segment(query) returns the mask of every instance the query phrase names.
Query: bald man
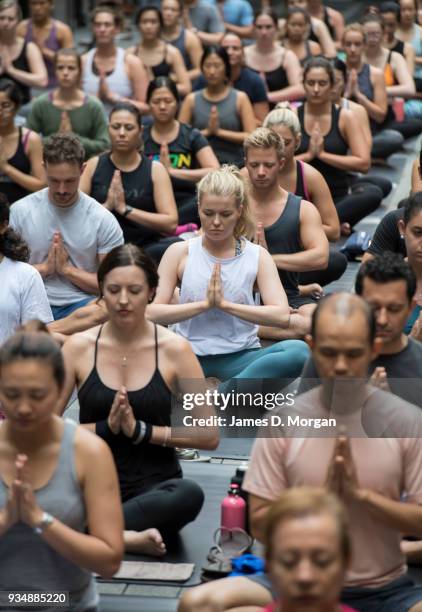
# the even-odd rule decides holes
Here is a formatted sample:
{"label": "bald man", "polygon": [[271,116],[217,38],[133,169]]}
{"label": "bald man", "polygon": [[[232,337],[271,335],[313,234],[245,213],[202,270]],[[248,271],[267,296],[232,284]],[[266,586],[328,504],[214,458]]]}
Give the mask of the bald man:
{"label": "bald man", "polygon": [[[380,341],[375,338],[375,322],[373,312],[363,299],[355,295],[341,293],[329,296],[321,301],[313,315],[312,332],[307,338],[322,385],[297,398],[291,414],[319,417],[335,417],[339,421],[348,421],[348,431],[356,427],[356,437],[335,434],[331,437],[318,437],[320,430],[304,432],[300,437],[290,437],[286,431],[282,435],[257,439],[254,445],[249,468],[242,488],[249,492],[249,507],[252,533],[257,539],[261,539],[267,511],[271,504],[286,488],[303,485],[324,486],[338,494],[349,509],[353,550],[353,557],[341,598],[342,602],[362,612],[422,612],[422,587],[416,587],[406,573],[406,559],[401,550],[401,532],[422,538],[422,447],[419,437],[389,437],[390,425],[400,426],[389,401],[393,396],[367,385],[366,380],[369,364],[380,348]],[[255,610],[270,603],[273,598],[271,583],[268,576],[228,578],[218,582],[218,589],[211,583],[186,592],[181,600],[179,612],[210,612],[214,610]],[[394,405],[405,420],[420,415],[420,411],[398,398]],[[289,563],[296,563],[294,554],[284,565],[280,558],[280,571],[288,571]],[[366,429],[376,429],[380,437],[366,438]],[[377,419],[366,421],[372,412],[376,413]]]}

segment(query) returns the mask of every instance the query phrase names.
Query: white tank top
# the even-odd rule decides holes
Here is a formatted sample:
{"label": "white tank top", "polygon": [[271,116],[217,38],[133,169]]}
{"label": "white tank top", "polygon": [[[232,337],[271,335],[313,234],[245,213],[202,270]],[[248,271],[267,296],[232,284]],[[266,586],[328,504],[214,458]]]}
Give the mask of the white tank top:
{"label": "white tank top", "polygon": [[[224,298],[233,303],[255,305],[253,290],[258,271],[260,247],[243,238],[243,249],[240,255],[226,259],[216,258],[205,250],[202,245],[202,236],[190,240],[188,244],[188,256],[182,280],[180,295],[180,303],[186,303],[200,301],[206,299],[207,289],[215,263],[220,263]],[[228,354],[246,349],[259,348],[260,344],[257,334],[259,326],[214,308],[199,315],[178,323],[175,327],[176,332],[190,341],[195,354],[202,356],[207,355]]]}
{"label": "white tank top", "polygon": [[[125,49],[117,47],[115,67],[112,73],[105,78],[108,86],[113,93],[125,98],[131,98],[133,93],[132,85],[127,75],[125,65]],[[93,66],[94,56],[96,52],[96,48],[92,48],[87,54],[82,76],[82,88],[85,92],[96,96],[98,93],[100,77],[93,72]],[[108,114],[113,105],[108,103],[103,103],[105,109]]]}

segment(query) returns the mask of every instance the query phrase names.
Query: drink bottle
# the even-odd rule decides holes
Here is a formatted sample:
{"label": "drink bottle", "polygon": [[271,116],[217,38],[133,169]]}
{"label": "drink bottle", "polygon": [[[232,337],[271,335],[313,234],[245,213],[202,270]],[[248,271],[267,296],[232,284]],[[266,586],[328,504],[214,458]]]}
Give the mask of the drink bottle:
{"label": "drink bottle", "polygon": [[239,494],[239,487],[235,484],[231,484],[228,494],[223,500],[221,506],[221,527],[228,529],[238,528],[245,529],[246,521],[246,503],[243,498]]}

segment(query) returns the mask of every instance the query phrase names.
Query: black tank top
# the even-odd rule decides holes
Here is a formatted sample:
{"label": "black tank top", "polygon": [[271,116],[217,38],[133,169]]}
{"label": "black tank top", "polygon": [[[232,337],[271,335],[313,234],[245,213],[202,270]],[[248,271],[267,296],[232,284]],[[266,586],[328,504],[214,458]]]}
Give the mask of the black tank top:
{"label": "black tank top", "polygon": [[391,50],[400,54],[403,56],[405,56],[404,49],[405,49],[404,42],[400,40],[396,40],[396,42],[394,46]]}
{"label": "black tank top", "polygon": [[190,57],[186,49],[186,32],[185,28],[181,26],[180,28],[180,32],[177,38],[170,40],[166,39],[168,43],[169,43],[178,49],[182,55],[186,66],[187,70],[192,70],[192,65]]}
{"label": "black tank top", "polygon": [[[132,445],[131,440],[122,433],[118,433],[109,443],[116,465],[119,478],[122,500],[124,501],[144,492],[156,484],[172,478],[181,477],[182,473],[174,449],[153,444]],[[134,391],[128,391],[128,398],[134,414],[135,418],[156,426],[171,426],[171,408],[172,394],[159,372],[158,361],[157,326],[154,324],[155,334],[155,371],[149,383],[141,389]],[[106,386],[100,378],[97,369],[98,342],[102,331],[101,325],[95,344],[94,363],[93,369],[78,391],[78,396],[80,408],[80,423],[94,423],[107,419],[115,396],[117,391]]]}
{"label": "black tank top", "polygon": [[[168,48],[168,45],[166,44],[164,49],[164,53],[162,61],[158,64],[154,66],[148,66],[155,78],[161,77],[162,76],[166,77],[170,76],[171,70],[171,65],[166,61]],[[139,52],[139,46],[137,55],[140,57]]]}
{"label": "black tank top", "polygon": [[[126,204],[135,208],[152,213],[156,212],[153,194],[152,167],[152,161],[143,155],[139,166],[131,172],[121,172]],[[109,153],[100,154],[96,169],[92,178],[91,191],[90,195],[100,203],[105,203],[113,174],[117,168],[112,161]],[[161,236],[156,232],[144,227],[113,211],[123,231],[125,242],[130,242],[142,246],[158,240]]]}
{"label": "black tank top", "polygon": [[[17,148],[13,156],[7,161],[11,166],[24,173],[30,176],[31,170],[31,166],[29,158],[24,150],[30,134],[30,129],[23,138],[22,132],[23,133],[22,127],[19,127],[18,142]],[[11,180],[7,175],[0,172],[0,193],[3,193],[7,198],[10,204],[28,195],[30,192]]]}
{"label": "black tank top", "polygon": [[[265,229],[265,236],[269,252],[272,254],[291,254],[304,251],[300,241],[300,208],[302,198],[289,192],[286,204],[279,218],[270,226]],[[289,300],[299,295],[298,284],[298,275],[296,272],[277,269],[280,277],[280,278]]]}
{"label": "black tank top", "polygon": [[[309,163],[322,173],[329,186],[334,200],[339,199],[347,195],[349,187],[349,181],[347,172],[334,167],[316,158]],[[341,110],[332,104],[331,121],[330,132],[324,138],[324,150],[330,153],[343,156],[347,155],[348,150],[348,146],[341,133],[339,127],[339,122]],[[309,147],[310,136],[305,130],[304,120],[305,104],[298,108],[298,116],[301,126],[302,134],[302,138],[300,146],[297,152],[299,154],[306,152]]]}
{"label": "black tank top", "polygon": [[[28,43],[24,42],[21,52],[17,58],[11,63],[16,69],[21,70],[25,72],[31,72],[29,64],[27,58],[27,44]],[[4,75],[10,80],[14,81],[20,90],[22,97],[22,104],[27,104],[30,100],[30,87],[23,84],[8,74]]]}
{"label": "black tank top", "polygon": [[[326,7],[324,7],[324,15],[322,21],[324,22],[328,29],[331,37],[333,41],[336,41],[336,36],[335,31],[333,27],[330,22],[329,17],[328,11]],[[312,40],[316,42],[321,43],[320,42],[313,29],[312,24],[309,37],[309,40]]]}

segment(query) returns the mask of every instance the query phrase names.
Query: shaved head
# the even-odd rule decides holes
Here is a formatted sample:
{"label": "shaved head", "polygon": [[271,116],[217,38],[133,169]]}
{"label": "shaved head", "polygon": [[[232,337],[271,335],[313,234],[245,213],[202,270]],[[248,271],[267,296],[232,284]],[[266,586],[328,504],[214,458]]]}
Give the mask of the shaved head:
{"label": "shaved head", "polygon": [[320,330],[320,319],[322,313],[326,314],[335,319],[336,323],[347,322],[353,316],[359,313],[362,313],[363,324],[367,327],[368,333],[368,341],[371,345],[374,340],[376,332],[376,324],[373,311],[366,301],[354,294],[344,292],[331,294],[320,300],[313,314],[311,328],[311,335],[315,340]]}

